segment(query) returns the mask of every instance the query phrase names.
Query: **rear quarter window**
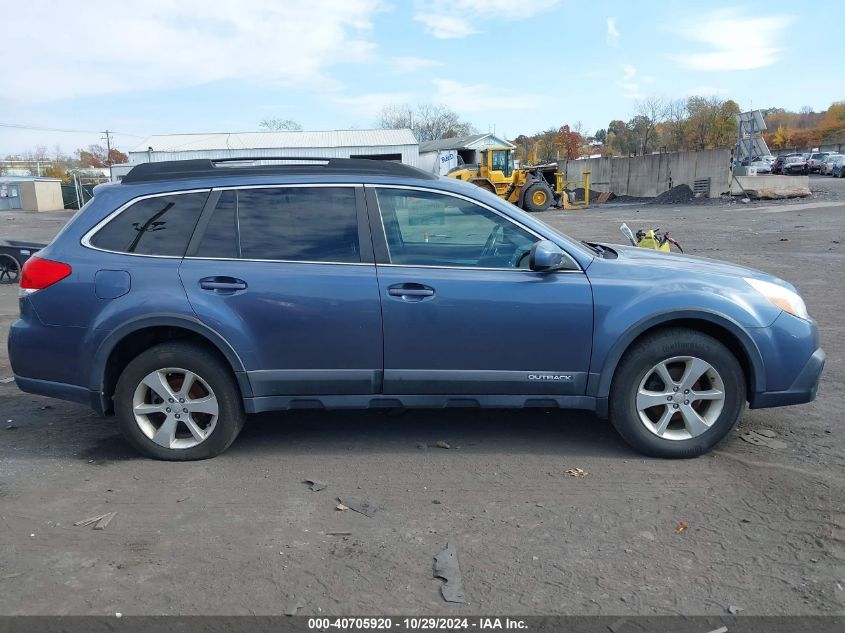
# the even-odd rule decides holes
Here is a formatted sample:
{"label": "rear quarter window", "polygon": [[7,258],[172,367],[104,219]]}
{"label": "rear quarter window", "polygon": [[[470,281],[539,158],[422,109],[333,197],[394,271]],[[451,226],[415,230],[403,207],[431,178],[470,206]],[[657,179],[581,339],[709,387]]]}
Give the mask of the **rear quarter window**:
{"label": "rear quarter window", "polygon": [[122,253],[182,257],[184,253],[208,196],[208,191],[197,193],[175,194],[147,198],[136,202],[117,215],[91,237],[88,243],[95,248]]}

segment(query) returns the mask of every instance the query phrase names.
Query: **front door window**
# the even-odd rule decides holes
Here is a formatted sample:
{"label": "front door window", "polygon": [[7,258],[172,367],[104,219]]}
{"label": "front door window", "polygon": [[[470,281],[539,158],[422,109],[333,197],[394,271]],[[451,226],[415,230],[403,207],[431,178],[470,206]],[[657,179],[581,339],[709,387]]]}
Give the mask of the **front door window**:
{"label": "front door window", "polygon": [[391,264],[454,267],[509,268],[528,268],[528,252],[538,237],[495,212],[458,197],[425,191],[386,188],[377,190],[378,201],[384,224]]}

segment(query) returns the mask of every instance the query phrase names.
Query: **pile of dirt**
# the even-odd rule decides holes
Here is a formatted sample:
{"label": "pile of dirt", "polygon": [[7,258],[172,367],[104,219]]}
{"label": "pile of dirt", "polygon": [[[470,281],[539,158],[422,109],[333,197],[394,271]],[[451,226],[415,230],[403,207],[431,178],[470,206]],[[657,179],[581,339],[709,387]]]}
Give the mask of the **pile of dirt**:
{"label": "pile of dirt", "polygon": [[694,198],[694,194],[691,188],[685,184],[681,184],[670,189],[654,198],[649,204],[679,204],[689,202]]}
{"label": "pile of dirt", "polygon": [[[575,194],[575,201],[581,201],[585,199],[585,189],[582,187],[578,187],[573,190]],[[597,201],[602,192],[590,189],[590,198],[591,202]],[[611,193],[608,200],[612,200],[615,196]]]}

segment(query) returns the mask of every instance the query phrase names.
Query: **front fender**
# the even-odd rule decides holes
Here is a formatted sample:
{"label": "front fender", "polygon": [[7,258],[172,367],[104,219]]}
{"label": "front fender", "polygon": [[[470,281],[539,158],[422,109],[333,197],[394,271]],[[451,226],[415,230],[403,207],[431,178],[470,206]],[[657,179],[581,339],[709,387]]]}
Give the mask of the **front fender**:
{"label": "front fender", "polygon": [[748,331],[731,318],[716,312],[694,308],[669,310],[646,316],[627,328],[604,353],[602,358],[598,358],[594,350],[587,387],[587,395],[605,399],[609,396],[611,384],[615,370],[623,354],[640,335],[657,326],[673,324],[673,322],[695,320],[707,322],[720,327],[729,332],[740,344],[749,362],[751,369],[750,384],[751,392],[765,391],[766,381],[765,368],[760,350],[753,338],[749,335]]}

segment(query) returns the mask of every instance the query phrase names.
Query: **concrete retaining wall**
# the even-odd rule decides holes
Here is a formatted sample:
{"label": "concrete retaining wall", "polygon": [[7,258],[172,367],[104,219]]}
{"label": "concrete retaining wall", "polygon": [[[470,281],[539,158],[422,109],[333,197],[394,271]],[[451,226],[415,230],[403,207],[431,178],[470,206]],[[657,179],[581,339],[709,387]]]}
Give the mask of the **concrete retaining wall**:
{"label": "concrete retaining wall", "polygon": [[694,152],[679,152],[655,154],[628,158],[596,158],[584,160],[560,161],[568,179],[581,179],[585,171],[591,171],[591,189],[598,191],[610,191],[617,195],[626,195],[642,197],[654,197],[677,185],[688,184],[692,189],[695,179],[710,178],[709,197],[715,197],[729,190],[731,151],[719,149]]}
{"label": "concrete retaining wall", "polygon": [[753,176],[737,176],[731,180],[730,195],[746,195],[751,198],[773,199],[810,196],[809,176],[765,175],[757,175]]}

